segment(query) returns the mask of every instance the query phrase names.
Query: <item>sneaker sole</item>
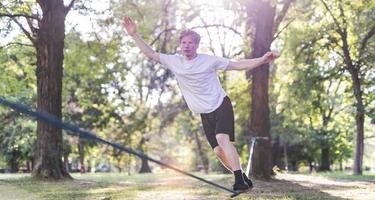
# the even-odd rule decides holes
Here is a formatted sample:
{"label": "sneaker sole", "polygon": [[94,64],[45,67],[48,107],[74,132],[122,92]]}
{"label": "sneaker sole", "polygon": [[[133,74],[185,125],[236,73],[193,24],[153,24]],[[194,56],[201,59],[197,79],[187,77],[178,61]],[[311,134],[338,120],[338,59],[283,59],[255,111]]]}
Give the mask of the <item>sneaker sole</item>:
{"label": "sneaker sole", "polygon": [[243,193],[245,193],[251,190],[251,188],[247,188],[249,189],[242,190],[238,190],[234,191],[237,193],[232,194],[230,197],[232,198],[237,196]]}

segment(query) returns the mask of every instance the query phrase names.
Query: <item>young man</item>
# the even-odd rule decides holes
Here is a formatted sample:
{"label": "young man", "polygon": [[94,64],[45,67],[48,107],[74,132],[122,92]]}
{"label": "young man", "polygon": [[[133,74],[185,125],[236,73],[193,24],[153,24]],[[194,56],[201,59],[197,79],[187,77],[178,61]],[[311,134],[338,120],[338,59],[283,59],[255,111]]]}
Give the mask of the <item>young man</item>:
{"label": "young man", "polygon": [[230,100],[226,95],[220,83],[216,73],[217,70],[250,70],[261,65],[272,61],[280,55],[272,52],[267,52],[263,57],[252,59],[247,59],[239,61],[231,61],[225,58],[218,57],[204,54],[197,54],[197,50],[199,46],[200,38],[199,34],[191,30],[181,31],[180,40],[181,55],[172,55],[162,54],[154,51],[150,46],[146,44],[138,34],[136,24],[128,17],[124,17],[124,25],[127,32],[134,40],[136,44],[145,55],[149,58],[160,63],[174,73],[184,98],[190,110],[201,115],[204,131],[209,143],[219,159],[227,169],[234,173],[235,181],[233,188],[236,191],[243,191],[252,187],[252,181],[242,172],[238,154],[232,143],[234,140],[234,117],[232,105]]}

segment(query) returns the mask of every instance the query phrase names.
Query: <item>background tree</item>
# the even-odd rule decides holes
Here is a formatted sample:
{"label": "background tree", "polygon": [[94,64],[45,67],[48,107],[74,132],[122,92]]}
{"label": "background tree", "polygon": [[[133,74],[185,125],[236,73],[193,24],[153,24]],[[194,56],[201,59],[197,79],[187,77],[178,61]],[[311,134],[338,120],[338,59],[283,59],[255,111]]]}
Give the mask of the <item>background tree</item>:
{"label": "background tree", "polygon": [[[268,131],[272,138],[266,145],[261,142],[256,145],[267,155],[272,154],[273,160],[255,158],[254,163],[261,162],[257,166],[267,166],[267,173],[271,171],[270,166],[275,165],[286,170],[344,169],[350,167],[349,159],[354,149],[355,103],[353,96],[351,74],[347,71],[340,36],[337,32],[334,20],[321,1],[297,1],[292,5],[290,1],[251,1],[255,4],[247,7],[256,9],[251,16],[243,3],[250,1],[227,1],[221,0],[205,2],[160,0],[156,1],[91,1],[77,2],[77,10],[71,11],[66,20],[66,36],[64,50],[64,78],[62,82],[62,118],[94,132],[102,137],[145,152],[151,156],[188,170],[218,171],[224,172],[207,143],[200,124],[199,115],[194,115],[187,109],[173,75],[163,67],[145,58],[124,31],[122,23],[124,13],[128,14],[138,23],[140,33],[153,48],[164,53],[178,53],[178,37],[180,28],[192,28],[202,35],[200,52],[236,59],[253,56],[250,52],[261,49],[282,49],[282,56],[273,65],[260,67],[259,77],[250,83],[251,73],[237,72],[217,73],[234,106],[236,123],[236,146],[244,164],[248,158],[249,119],[254,119],[252,126],[263,126],[262,131]],[[0,50],[0,91],[2,95],[11,96],[33,107],[37,91],[35,68],[37,60],[34,46],[12,18],[18,21],[26,31],[32,32],[27,21],[37,28],[42,13],[39,4],[18,1],[17,5],[9,1],[1,3]],[[91,142],[83,138],[64,137],[64,159],[66,168],[76,171],[82,170],[99,171],[125,171],[129,174],[141,171],[159,171],[160,167],[107,146]],[[0,124],[0,166],[14,171],[27,169],[33,161],[31,157],[36,146],[36,122],[0,106],[0,119],[10,124]],[[356,62],[357,47],[373,25],[373,4],[367,1],[343,2],[344,16],[340,15],[339,1],[326,1],[327,6],[340,23],[346,18],[348,41],[353,62]],[[365,108],[364,133],[365,156],[364,169],[368,168],[374,160],[370,153],[373,149],[374,98],[373,37],[367,40],[361,64],[361,86]],[[249,112],[250,105],[259,105],[270,115],[268,124],[258,114]],[[274,12],[272,31],[268,23],[259,23],[259,19],[260,14],[268,16]],[[257,97],[250,98],[251,94],[258,94],[268,101],[267,106]],[[256,11],[266,9],[261,3],[268,3],[271,13]],[[256,31],[257,26],[261,30],[273,32],[262,35]],[[254,172],[255,177],[260,174],[264,171]],[[356,27],[352,18],[360,24]],[[255,42],[263,48],[255,48]],[[251,87],[254,93],[248,92]],[[39,16],[31,15],[39,12]],[[29,14],[24,16],[16,13]]]}
{"label": "background tree", "polygon": [[[4,2],[0,4],[0,16],[10,18],[22,31],[30,41],[35,48],[37,60],[36,64],[37,90],[37,110],[47,112],[61,118],[61,114],[62,96],[61,97],[63,70],[63,57],[65,29],[65,17],[75,2],[73,0],[65,7],[63,0],[54,0],[50,1],[38,0],[36,4],[21,1],[12,3]],[[61,159],[62,155],[62,130],[42,121],[38,121],[37,130],[37,148],[35,154],[35,158],[33,174],[35,177],[59,179],[70,176],[65,170]],[[29,26],[25,28],[24,22]],[[38,13],[39,8],[42,13]]]}
{"label": "background tree", "polygon": [[[369,58],[371,54],[371,47],[368,49],[369,44],[374,42],[375,28],[374,20],[371,20],[371,15],[373,19],[375,3],[371,1],[362,1],[354,3],[350,1],[334,1],[329,4],[326,1],[320,0],[326,10],[333,21],[333,25],[332,29],[336,32],[333,36],[336,40],[338,45],[335,50],[342,58],[345,64],[343,69],[349,73],[352,84],[351,88],[352,88],[355,101],[356,114],[355,118],[356,122],[356,147],[354,161],[353,173],[358,175],[362,174],[364,146],[364,126],[367,103],[364,102],[364,96],[369,92],[362,87],[374,66],[374,63],[368,63],[366,58]],[[357,16],[352,18],[351,16]]]}
{"label": "background tree", "polygon": [[[283,63],[281,72],[285,78],[283,88],[288,88],[294,91],[299,91],[303,95],[298,95],[297,102],[310,102],[302,105],[311,105],[316,108],[330,104],[338,99],[342,103],[336,103],[333,113],[336,113],[334,118],[331,116],[330,124],[327,129],[331,129],[329,138],[325,138],[316,131],[312,131],[313,127],[307,127],[303,128],[307,134],[303,134],[310,144],[316,144],[311,146],[314,150],[318,141],[330,144],[333,149],[340,149],[339,151],[335,150],[329,152],[330,164],[339,163],[342,170],[342,160],[347,159],[352,147],[350,143],[352,136],[350,136],[350,126],[353,122],[350,120],[352,103],[350,90],[351,86],[351,75],[345,69],[345,62],[341,48],[342,46],[333,21],[330,15],[324,15],[327,11],[321,1],[299,1],[296,8],[294,15],[299,16],[292,24],[283,35],[284,52],[283,53],[284,57],[280,63]],[[364,21],[371,19],[367,17],[372,7],[368,2],[357,2],[354,4],[345,4],[345,12],[351,13],[353,11],[358,12],[358,17],[357,21]],[[354,42],[359,41],[357,37],[369,33],[362,29],[369,26],[373,23],[367,23],[359,28],[348,21],[348,32],[354,33],[347,40]],[[365,64],[362,71],[363,89],[366,99],[371,99],[367,92],[372,88],[368,81],[370,79],[373,69]],[[295,96],[292,96],[288,102],[286,97],[278,107],[285,108],[288,114],[285,119],[290,119],[294,115],[288,108],[298,111],[302,106],[292,104],[291,107],[286,106],[294,101]],[[298,116],[297,121],[293,120],[294,124],[299,123],[301,128],[307,125],[317,123],[315,116],[310,124],[310,120],[299,120],[301,114],[307,110],[310,106],[306,106]],[[327,88],[319,92],[314,92],[306,93],[302,92],[308,87],[321,84],[318,88]],[[329,85],[336,87],[340,81],[342,86],[338,87],[338,93],[333,90],[328,90]],[[320,154],[312,153],[313,157],[316,162],[321,162]],[[372,56],[366,52],[367,57],[365,63],[372,59]],[[289,95],[291,91],[287,92],[281,92],[282,96]],[[339,9],[334,9],[334,6],[339,4],[330,4],[335,11],[340,12]],[[360,31],[364,31],[359,34],[352,32],[353,30]],[[291,82],[295,82],[295,89],[292,88]],[[371,41],[367,47],[372,48]],[[356,48],[354,43],[352,49]],[[285,58],[294,58],[292,60]]]}
{"label": "background tree", "polygon": [[[270,130],[269,105],[268,89],[269,85],[269,65],[266,64],[253,70],[247,74],[248,78],[252,77],[251,101],[250,128],[250,135],[270,138],[267,140],[259,140],[254,152],[254,162],[252,162],[252,174],[256,177],[269,178],[272,172],[271,157],[271,139]],[[251,55],[247,54],[247,58],[255,58],[260,57],[270,50],[271,44],[274,39],[277,35],[278,27],[285,16],[293,0],[288,1],[284,1],[280,12],[276,12],[276,6],[270,1],[249,1],[246,5],[246,11],[248,19],[248,28],[253,30],[253,38],[251,46]],[[248,33],[252,33],[249,29]]]}
{"label": "background tree", "polygon": [[[36,80],[33,63],[35,63],[35,54],[31,46],[26,43],[24,38],[16,35],[11,43],[10,42],[1,47],[0,60],[0,69],[3,73],[0,74],[1,85],[0,88],[0,93],[5,96],[10,96],[21,101],[30,106],[32,105],[36,98],[35,94],[36,88]],[[3,156],[10,172],[16,173],[21,170],[30,172],[32,169],[33,159],[33,155],[36,145],[36,127],[32,120],[24,117],[24,116],[3,107],[0,107],[0,121],[2,122],[0,128],[0,157]]]}

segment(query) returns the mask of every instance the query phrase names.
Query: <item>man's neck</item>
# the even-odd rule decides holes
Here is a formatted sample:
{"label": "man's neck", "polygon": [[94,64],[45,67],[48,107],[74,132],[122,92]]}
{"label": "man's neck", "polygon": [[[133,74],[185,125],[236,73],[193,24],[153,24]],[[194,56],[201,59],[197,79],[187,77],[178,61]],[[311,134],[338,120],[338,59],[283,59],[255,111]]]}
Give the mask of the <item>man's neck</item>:
{"label": "man's neck", "polygon": [[196,52],[194,55],[188,56],[184,56],[186,60],[191,60],[197,57],[198,54]]}

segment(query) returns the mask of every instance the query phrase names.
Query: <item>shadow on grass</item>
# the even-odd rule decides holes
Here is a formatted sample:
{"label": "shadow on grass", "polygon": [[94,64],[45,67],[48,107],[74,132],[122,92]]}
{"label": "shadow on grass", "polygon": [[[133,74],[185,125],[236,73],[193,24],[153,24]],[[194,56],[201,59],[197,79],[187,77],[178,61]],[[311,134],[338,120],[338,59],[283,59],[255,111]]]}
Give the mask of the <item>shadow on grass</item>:
{"label": "shadow on grass", "polygon": [[139,175],[129,176],[121,174],[72,174],[74,178],[73,180],[68,180],[56,181],[35,179],[30,176],[19,176],[19,174],[12,175],[12,174],[0,175],[0,186],[5,185],[12,186],[15,191],[8,191],[17,195],[17,191],[22,190],[34,195],[38,197],[38,199],[87,199],[93,200],[98,199],[135,199],[138,193],[153,191],[155,188],[163,190],[170,187],[169,182],[174,178],[172,177],[165,178],[164,175],[153,174],[147,175]]}
{"label": "shadow on grass", "polygon": [[[318,188],[303,186],[298,183],[286,180],[271,179],[267,181],[263,180],[253,180],[254,187],[249,194],[242,195],[234,199],[294,199],[313,200],[317,199],[334,200],[340,200],[344,198],[337,197],[322,191]],[[221,179],[220,182],[228,182],[224,179]],[[341,188],[334,188],[337,189],[343,189]]]}
{"label": "shadow on grass", "polygon": [[[273,188],[269,190],[269,193],[274,195],[273,197],[277,198],[282,197],[287,197],[293,199],[327,199],[334,200],[345,199],[343,198],[337,197],[322,191],[320,190],[323,188],[319,188],[303,186],[298,183],[293,182],[285,180],[273,180],[269,183],[264,181],[262,183],[258,183],[260,188],[264,183],[263,187],[266,187]],[[261,189],[260,191],[264,193],[265,191],[263,188],[263,192]],[[342,189],[340,188],[334,188],[337,189]]]}
{"label": "shadow on grass", "polygon": [[16,191],[8,191],[16,194],[20,190],[26,191],[35,195],[39,199],[63,200],[68,199],[112,199],[112,196],[116,193],[117,189],[112,186],[113,184],[104,182],[88,180],[77,180],[51,181],[44,181],[30,177],[25,177],[17,179],[12,179],[0,180],[0,182],[14,187]]}

